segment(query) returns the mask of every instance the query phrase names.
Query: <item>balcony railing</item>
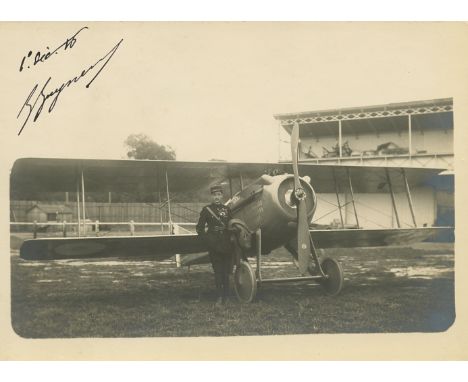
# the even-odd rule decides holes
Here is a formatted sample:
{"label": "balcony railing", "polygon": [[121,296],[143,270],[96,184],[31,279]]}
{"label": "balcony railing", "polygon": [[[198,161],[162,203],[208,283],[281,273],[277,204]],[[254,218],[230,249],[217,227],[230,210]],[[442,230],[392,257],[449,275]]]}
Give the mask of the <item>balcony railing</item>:
{"label": "balcony railing", "polygon": [[332,164],[355,165],[360,165],[397,167],[401,166],[416,167],[427,167],[453,170],[454,162],[454,153],[439,153],[435,154],[425,153],[423,154],[386,155],[379,155],[375,156],[367,155],[340,157],[314,158],[300,158],[301,162],[321,164]]}

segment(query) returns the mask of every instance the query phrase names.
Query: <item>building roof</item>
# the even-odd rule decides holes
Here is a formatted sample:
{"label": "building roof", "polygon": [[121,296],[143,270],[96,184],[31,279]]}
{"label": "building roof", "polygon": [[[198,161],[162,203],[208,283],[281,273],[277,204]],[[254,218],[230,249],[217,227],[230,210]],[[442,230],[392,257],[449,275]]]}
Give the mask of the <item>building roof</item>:
{"label": "building roof", "polygon": [[368,113],[373,114],[381,113],[385,116],[397,112],[397,116],[403,111],[408,111],[412,114],[429,113],[453,110],[453,98],[443,98],[441,99],[424,100],[407,102],[393,103],[378,105],[365,106],[341,108],[289,113],[275,114],[274,118],[282,121],[290,119],[292,120],[300,118],[311,118],[322,117],[317,122],[330,120],[328,117],[336,116],[338,120],[363,118],[360,114]]}
{"label": "building roof", "polygon": [[377,133],[385,131],[405,131],[408,127],[408,116],[411,115],[412,128],[416,131],[423,129],[453,129],[453,98],[448,98],[439,99],[394,103],[379,105],[332,109],[325,110],[278,114],[273,116],[290,135],[294,121],[301,125],[301,136],[320,137],[338,133],[338,127],[340,120],[343,131],[350,134],[369,133]]}
{"label": "building roof", "polygon": [[26,211],[27,213],[33,209],[36,208],[40,210],[45,213],[57,213],[57,212],[61,214],[71,214],[72,212],[70,208],[64,205],[54,204],[38,204],[36,203]]}

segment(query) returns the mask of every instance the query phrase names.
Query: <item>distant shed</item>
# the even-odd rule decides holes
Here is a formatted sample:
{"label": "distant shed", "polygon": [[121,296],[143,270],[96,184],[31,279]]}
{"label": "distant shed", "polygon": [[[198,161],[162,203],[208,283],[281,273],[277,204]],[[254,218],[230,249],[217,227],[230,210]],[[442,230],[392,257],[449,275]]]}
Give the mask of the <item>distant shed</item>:
{"label": "distant shed", "polygon": [[28,209],[26,213],[26,220],[29,222],[53,222],[72,221],[72,212],[70,208],[64,205],[54,205],[40,204],[36,204]]}

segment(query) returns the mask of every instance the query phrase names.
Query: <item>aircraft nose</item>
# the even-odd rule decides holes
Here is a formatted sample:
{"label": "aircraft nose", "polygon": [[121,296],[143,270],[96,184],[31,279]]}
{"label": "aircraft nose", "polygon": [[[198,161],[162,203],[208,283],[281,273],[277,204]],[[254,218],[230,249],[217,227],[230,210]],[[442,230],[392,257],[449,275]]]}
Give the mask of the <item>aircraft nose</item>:
{"label": "aircraft nose", "polygon": [[299,195],[295,195],[294,188],[294,179],[290,177],[282,181],[278,188],[278,199],[282,207],[290,216],[296,218],[297,210],[295,198],[300,197],[305,197],[307,208],[307,212],[309,216],[312,216],[315,210],[316,202],[316,198],[315,193],[311,185],[303,178],[301,178],[301,185],[303,191],[299,191]]}

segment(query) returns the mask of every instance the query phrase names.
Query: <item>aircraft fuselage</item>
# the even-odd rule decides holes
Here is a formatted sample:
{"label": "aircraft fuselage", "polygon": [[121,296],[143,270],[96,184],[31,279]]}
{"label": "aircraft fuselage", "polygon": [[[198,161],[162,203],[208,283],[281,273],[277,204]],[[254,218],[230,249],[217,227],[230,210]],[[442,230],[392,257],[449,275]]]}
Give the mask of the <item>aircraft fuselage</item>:
{"label": "aircraft fuselage", "polygon": [[[297,221],[297,210],[292,195],[294,188],[294,180],[293,175],[288,174],[274,176],[264,175],[236,194],[232,198],[228,203],[233,213],[234,218],[242,220],[253,233],[261,228],[262,237],[262,252],[266,254],[290,241],[296,233]],[[309,221],[315,212],[316,204],[316,198],[315,193],[311,185],[303,179],[300,180],[303,188],[306,193],[307,214]]]}

